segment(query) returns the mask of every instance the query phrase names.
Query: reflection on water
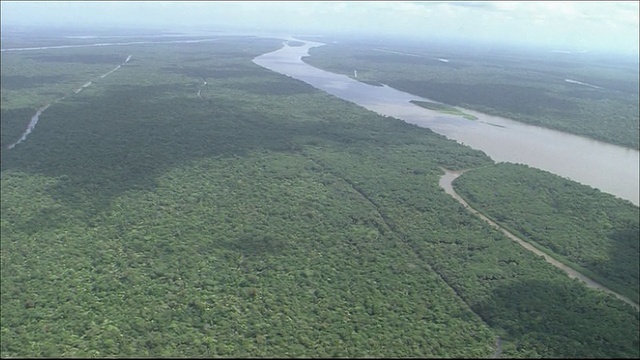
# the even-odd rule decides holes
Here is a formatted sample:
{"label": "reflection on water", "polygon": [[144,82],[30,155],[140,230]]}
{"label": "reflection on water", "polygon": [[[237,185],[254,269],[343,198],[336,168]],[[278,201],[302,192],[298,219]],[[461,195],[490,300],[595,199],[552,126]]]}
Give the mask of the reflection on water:
{"label": "reflection on water", "polygon": [[593,187],[630,201],[636,205],[640,204],[639,176],[640,168],[640,159],[638,151],[562,132],[524,124],[500,117],[483,114],[472,110],[462,109],[466,113],[476,116],[478,120],[472,121],[459,117],[446,115],[411,104],[410,100],[433,101],[385,86],[380,87],[361,83],[347,76],[332,73],[310,66],[300,59],[308,54],[308,48],[325,45],[321,43],[305,41],[305,46],[291,47],[285,45],[279,50],[256,57],[253,61],[258,65],[303,81],[319,89],[383,115],[391,116],[422,127],[426,127],[453,140],[484,152],[497,162],[521,163],[553,173]]}

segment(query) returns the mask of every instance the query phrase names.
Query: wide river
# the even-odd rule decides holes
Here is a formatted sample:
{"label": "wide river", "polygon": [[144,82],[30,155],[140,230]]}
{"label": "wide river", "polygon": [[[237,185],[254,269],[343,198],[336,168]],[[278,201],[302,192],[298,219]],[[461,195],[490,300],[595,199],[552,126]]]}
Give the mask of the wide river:
{"label": "wide river", "polygon": [[307,56],[310,48],[325,45],[320,43],[289,38],[296,41],[304,42],[303,46],[290,47],[286,44],[279,50],[256,57],[253,61],[260,66],[305,82],[321,90],[381,114],[397,118],[409,123],[428,128],[437,133],[484,152],[497,162],[521,163],[562,176],[630,201],[636,205],[640,205],[640,191],[639,187],[640,159],[638,151],[554,130],[528,125],[504,118],[484,114],[466,109],[462,110],[476,116],[478,120],[472,121],[439,113],[411,104],[410,100],[432,101],[386,86],[381,87],[365,84],[346,76],[325,71],[306,64],[300,58]]}

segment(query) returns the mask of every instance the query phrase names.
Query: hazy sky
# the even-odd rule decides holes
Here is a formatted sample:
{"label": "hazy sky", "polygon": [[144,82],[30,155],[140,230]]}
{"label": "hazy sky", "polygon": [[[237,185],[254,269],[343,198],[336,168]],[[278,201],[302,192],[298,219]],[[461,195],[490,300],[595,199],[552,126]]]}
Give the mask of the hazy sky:
{"label": "hazy sky", "polygon": [[612,50],[617,52],[638,53],[639,41],[639,1],[617,2],[579,2],[575,1],[507,2],[503,1],[489,2],[435,1],[412,2],[390,1],[311,1],[253,2],[248,1],[212,2],[201,1],[89,2],[23,2],[1,1],[2,24],[7,25],[49,24],[56,25],[116,25],[171,26],[177,28],[192,26],[228,26],[292,31],[321,34],[327,31],[413,36],[418,37],[453,37],[496,42],[509,42],[553,45],[559,49]]}

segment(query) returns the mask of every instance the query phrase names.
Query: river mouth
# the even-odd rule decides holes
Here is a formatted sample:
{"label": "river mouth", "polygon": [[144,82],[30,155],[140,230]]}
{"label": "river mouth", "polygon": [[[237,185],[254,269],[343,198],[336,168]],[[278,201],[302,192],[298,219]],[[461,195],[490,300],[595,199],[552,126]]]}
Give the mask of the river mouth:
{"label": "river mouth", "polygon": [[478,121],[470,121],[461,117],[446,115],[414,105],[410,101],[434,101],[394,89],[386,85],[381,87],[365,84],[345,75],[336,74],[313,67],[302,60],[310,48],[326,45],[321,43],[289,38],[306,44],[292,48],[284,43],[281,49],[256,57],[253,62],[268,69],[300,80],[328,93],[383,115],[390,116],[421,127],[425,127],[450,139],[484,152],[495,161],[523,164],[565,177],[629,201],[640,206],[640,153],[636,150],[618,146],[558,131],[525,124],[501,117],[488,115],[471,110],[460,108],[464,112],[476,117]]}

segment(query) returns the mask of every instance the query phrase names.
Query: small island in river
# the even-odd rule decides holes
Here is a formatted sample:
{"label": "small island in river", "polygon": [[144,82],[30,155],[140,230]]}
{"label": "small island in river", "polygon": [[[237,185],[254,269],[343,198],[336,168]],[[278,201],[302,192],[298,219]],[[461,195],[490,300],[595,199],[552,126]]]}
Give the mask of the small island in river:
{"label": "small island in river", "polygon": [[385,85],[381,83],[374,80],[367,80],[358,78],[353,76],[349,76],[350,78],[366,84],[379,87],[383,87]]}
{"label": "small island in river", "polygon": [[465,113],[458,109],[454,107],[444,104],[431,102],[414,100],[409,101],[414,104],[430,110],[433,110],[442,113],[452,115],[457,115],[469,120],[477,120],[477,117],[473,115]]}
{"label": "small island in river", "polygon": [[305,44],[304,42],[298,41],[289,40],[285,43],[289,46],[292,47],[297,47],[301,46]]}

